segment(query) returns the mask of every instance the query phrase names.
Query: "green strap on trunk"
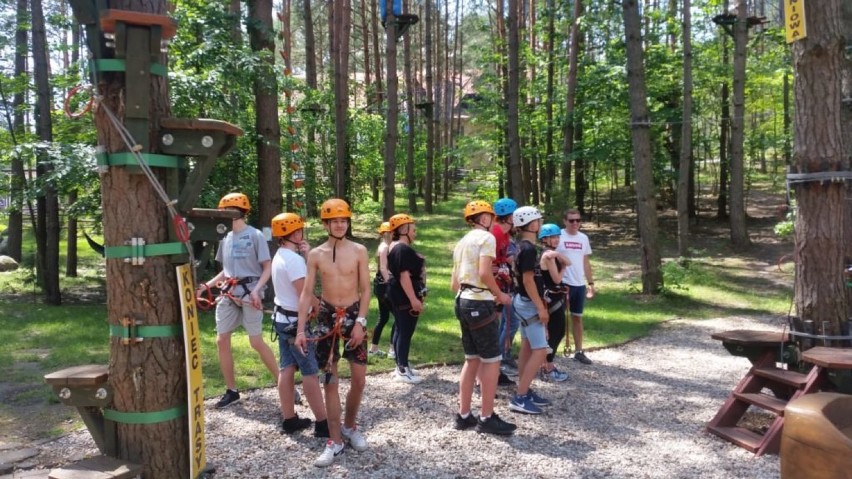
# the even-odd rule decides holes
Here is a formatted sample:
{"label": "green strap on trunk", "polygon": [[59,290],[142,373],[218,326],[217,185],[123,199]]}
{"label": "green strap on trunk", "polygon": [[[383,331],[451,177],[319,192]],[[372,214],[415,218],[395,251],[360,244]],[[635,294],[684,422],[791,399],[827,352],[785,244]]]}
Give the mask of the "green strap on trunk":
{"label": "green strap on trunk", "polygon": [[119,324],[109,324],[110,336],[125,338],[153,338],[176,337],[183,335],[182,325],[178,324],[174,325],[138,325],[126,327]]}
{"label": "green strap on trunk", "polygon": [[[96,59],[89,62],[90,69],[98,73],[107,72],[126,72],[126,61],[123,59]],[[154,75],[163,76],[167,76],[167,69],[165,65],[158,63],[152,63],[150,66],[150,73]]]}
{"label": "green strap on trunk", "polygon": [[[166,155],[146,153],[139,153],[146,164],[151,167],[175,168],[186,169],[186,159],[182,157]],[[134,154],[127,152],[121,152],[119,153],[100,153],[96,154],[97,166],[139,166]]]}
{"label": "green strap on trunk", "polygon": [[110,409],[104,409],[103,412],[104,419],[125,424],[135,424],[140,425],[161,423],[185,416],[187,412],[187,405],[184,404],[179,406],[161,411],[141,412],[123,412]]}
{"label": "green strap on trunk", "polygon": [[110,259],[131,258],[186,254],[188,253],[185,244],[178,242],[173,243],[149,244],[135,246],[131,245],[105,247],[105,258]]}

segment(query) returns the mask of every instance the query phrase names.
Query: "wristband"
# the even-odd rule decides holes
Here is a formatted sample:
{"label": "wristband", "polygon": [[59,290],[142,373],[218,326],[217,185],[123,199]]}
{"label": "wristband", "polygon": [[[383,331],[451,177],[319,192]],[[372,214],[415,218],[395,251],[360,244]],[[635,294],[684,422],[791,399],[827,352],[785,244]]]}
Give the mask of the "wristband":
{"label": "wristband", "polygon": [[595,283],[593,282],[588,282],[589,287],[590,286],[594,286]]}
{"label": "wristband", "polygon": [[367,324],[367,319],[364,317],[358,317],[356,320],[356,322],[366,328]]}

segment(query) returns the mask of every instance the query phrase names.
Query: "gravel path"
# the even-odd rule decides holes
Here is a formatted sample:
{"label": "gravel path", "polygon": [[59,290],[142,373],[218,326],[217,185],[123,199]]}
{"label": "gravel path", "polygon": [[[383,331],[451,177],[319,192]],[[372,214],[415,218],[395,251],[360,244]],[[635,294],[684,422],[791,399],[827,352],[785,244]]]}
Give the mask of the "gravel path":
{"label": "gravel path", "polygon": [[[514,435],[504,439],[451,428],[451,418],[455,408],[459,366],[419,368],[426,381],[417,386],[394,382],[388,372],[369,376],[359,424],[371,446],[361,454],[350,449],[325,471],[312,466],[324,443],[307,432],[288,437],[275,431],[278,418],[277,394],[274,388],[245,392],[242,401],[224,410],[213,410],[215,399],[207,400],[207,461],[218,466],[217,478],[337,477],[422,478],[552,477],[569,478],[778,478],[780,465],[777,456],[755,457],[749,452],[702,432],[704,427],[748,368],[748,360],[731,356],[709,334],[730,329],[781,329],[776,318],[727,318],[701,321],[672,321],[661,326],[649,336],[620,347],[594,351],[588,355],[596,362],[589,367],[561,357],[556,362],[572,376],[565,384],[535,383],[536,391],[555,402],[542,416],[524,416],[509,411],[505,404],[510,391],[501,387],[498,414],[520,426]],[[86,431],[70,434],[44,446],[66,460],[95,452]],[[313,417],[305,405],[296,407],[302,417]],[[341,384],[341,397],[345,397],[348,382]]]}

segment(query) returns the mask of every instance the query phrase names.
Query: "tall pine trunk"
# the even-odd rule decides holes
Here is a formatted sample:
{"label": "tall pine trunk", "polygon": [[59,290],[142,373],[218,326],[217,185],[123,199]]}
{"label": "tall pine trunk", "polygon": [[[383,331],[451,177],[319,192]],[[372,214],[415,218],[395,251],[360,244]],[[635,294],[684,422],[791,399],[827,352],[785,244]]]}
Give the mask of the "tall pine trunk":
{"label": "tall pine trunk", "polygon": [[567,200],[570,189],[571,173],[571,158],[574,148],[574,133],[576,96],[578,77],[578,60],[580,40],[580,18],[583,13],[583,5],[582,0],[574,0],[574,4],[569,43],[569,67],[566,98],[566,111],[563,124],[562,173],[562,183],[565,188],[564,194]]}
{"label": "tall pine trunk", "polygon": [[521,161],[521,154],[519,128],[519,51],[520,47],[519,16],[519,0],[508,0],[508,23],[507,27],[508,45],[508,84],[506,101],[507,107],[507,125],[508,159],[507,176],[512,178],[510,196],[521,205],[526,204],[528,200],[525,194]]}
{"label": "tall pine trunk", "polygon": [[849,241],[842,226],[849,213],[845,193],[847,189],[843,181],[831,181],[833,172],[849,171],[849,154],[844,145],[841,105],[842,75],[845,45],[842,34],[840,0],[835,0],[807,3],[808,36],[792,44],[793,61],[796,74],[794,89],[795,104],[793,166],[796,175],[791,180],[795,186],[798,209],[795,230],[795,302],[800,320],[813,320],[820,333],[827,335],[840,335],[842,325],[846,322],[849,308],[844,278],[845,252]]}
{"label": "tall pine trunk", "polygon": [[426,0],[424,13],[425,43],[425,78],[427,99],[426,100],[426,124],[427,128],[426,143],[426,168],[424,181],[425,185],[424,190],[424,208],[426,213],[432,213],[433,209],[434,156],[435,152],[434,127],[433,115],[434,111],[433,76],[433,52],[432,37],[433,39],[432,26],[433,21],[432,14],[432,8],[433,0]]}
{"label": "tall pine trunk", "polygon": [[678,230],[678,256],[683,257],[689,256],[689,180],[691,176],[692,126],[692,90],[693,86],[692,75],[691,9],[691,0],[683,0],[683,33],[683,116],[679,168],[678,167],[677,208]]}
{"label": "tall pine trunk", "polygon": [[[24,194],[26,183],[26,179],[22,157],[19,153],[11,156],[10,196],[11,200],[8,229],[7,254],[18,262],[22,261],[23,218]],[[15,64],[15,77],[20,78],[27,74],[26,70],[28,33],[30,21],[28,17],[27,0],[16,0]],[[14,92],[12,102],[13,115],[12,128],[12,135],[13,145],[17,146],[18,138],[22,137],[25,131],[24,118],[24,93],[22,89]]]}
{"label": "tall pine trunk", "polygon": [[386,134],[384,149],[384,179],[383,218],[387,219],[395,214],[395,182],[396,160],[396,149],[398,138],[398,87],[396,33],[398,25],[393,10],[393,0],[380,0],[386,3],[386,16],[385,20],[386,32],[386,57],[387,101]]}
{"label": "tall pine trunk", "polygon": [[[405,175],[408,203],[408,212],[412,214],[417,214],[415,171],[415,137],[416,117],[414,95],[414,87],[412,71],[411,38],[413,32],[409,31],[404,37],[403,47],[404,51],[404,77],[406,89],[406,98],[407,120],[408,125],[406,139],[406,158]],[[404,4],[404,11],[409,11],[410,3],[406,0]]]}
{"label": "tall pine trunk", "polygon": [[734,51],[733,94],[733,116],[731,124],[731,169],[730,198],[730,218],[731,238],[733,245],[739,248],[747,246],[750,242],[747,234],[744,183],[745,171],[744,150],[746,58],[746,51],[748,36],[747,3],[743,0],[737,2],[737,20],[734,27],[735,46]]}
{"label": "tall pine trunk", "polygon": [[663,286],[663,278],[660,266],[661,260],[658,242],[658,221],[656,208],[655,189],[653,180],[650,135],[650,118],[648,112],[641,30],[641,22],[637,0],[624,0],[622,4],[625,31],[627,55],[627,69],[631,117],[631,132],[636,179],[635,184],[641,250],[643,294],[657,294]]}

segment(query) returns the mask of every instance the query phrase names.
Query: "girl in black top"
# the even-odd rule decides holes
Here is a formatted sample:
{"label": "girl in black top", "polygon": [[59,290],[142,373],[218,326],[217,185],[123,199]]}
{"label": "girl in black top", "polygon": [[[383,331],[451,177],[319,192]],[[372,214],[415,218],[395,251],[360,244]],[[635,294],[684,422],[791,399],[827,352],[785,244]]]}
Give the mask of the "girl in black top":
{"label": "girl in black top", "polygon": [[[373,284],[373,293],[377,300],[379,311],[379,317],[372,335],[371,348],[367,351],[371,355],[375,355],[381,357],[387,354],[378,347],[384,326],[387,324],[391,314],[391,308],[386,298],[387,283],[390,277],[390,274],[387,267],[387,257],[389,246],[392,240],[392,231],[391,233],[389,222],[382,222],[378,230],[381,237],[380,242],[376,252],[377,264],[377,269]],[[391,342],[390,357],[394,356],[393,344]],[[392,326],[391,337],[393,337],[395,326]]]}
{"label": "girl in black top", "polygon": [[394,377],[400,381],[415,385],[423,380],[411,369],[409,363],[409,353],[412,339],[419,316],[423,308],[422,301],[425,295],[425,259],[410,246],[416,237],[416,228],[413,218],[404,214],[399,214],[390,218],[389,222],[395,242],[391,246],[388,256],[388,268],[391,274],[391,280],[388,285],[388,296],[395,319],[395,332],[393,340],[397,366]]}

